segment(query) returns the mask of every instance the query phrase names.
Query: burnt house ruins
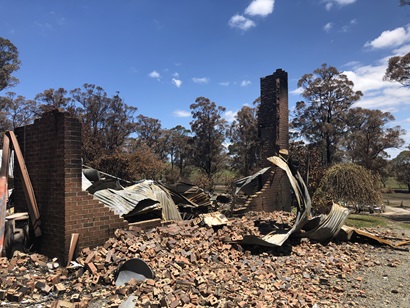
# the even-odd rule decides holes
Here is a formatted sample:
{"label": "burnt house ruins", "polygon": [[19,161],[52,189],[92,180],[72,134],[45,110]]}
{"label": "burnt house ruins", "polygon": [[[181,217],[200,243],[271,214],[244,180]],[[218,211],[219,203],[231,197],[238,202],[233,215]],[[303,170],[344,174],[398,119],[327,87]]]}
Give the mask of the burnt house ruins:
{"label": "burnt house ruins", "polygon": [[[35,120],[34,124],[16,129],[16,135],[26,162],[41,215],[42,225],[42,235],[38,240],[37,246],[40,253],[55,256],[65,261],[70,250],[71,238],[74,233],[79,234],[77,250],[102,245],[113,234],[116,229],[124,229],[128,228],[128,222],[115,213],[86,191],[82,191],[81,129],[81,125],[78,119],[70,117],[68,113],[54,110],[44,114],[40,119]],[[271,75],[261,78],[261,102],[258,115],[259,137],[261,144],[260,155],[265,168],[273,165],[266,158],[277,155],[279,150],[288,149],[288,92],[287,73],[280,68]],[[250,210],[271,211],[281,210],[290,211],[290,185],[285,172],[278,168],[273,167],[272,171],[264,173],[263,188],[254,196],[248,202]],[[26,212],[23,184],[20,172],[16,172],[15,183],[15,212]]]}

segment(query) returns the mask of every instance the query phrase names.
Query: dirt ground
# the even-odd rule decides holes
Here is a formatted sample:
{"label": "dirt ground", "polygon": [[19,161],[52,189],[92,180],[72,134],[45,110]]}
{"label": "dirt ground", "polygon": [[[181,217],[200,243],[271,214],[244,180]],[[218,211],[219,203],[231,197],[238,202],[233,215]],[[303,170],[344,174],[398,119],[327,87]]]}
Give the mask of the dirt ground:
{"label": "dirt ground", "polygon": [[[361,269],[355,272],[354,275],[344,281],[344,287],[346,291],[342,297],[346,306],[357,307],[396,307],[401,308],[410,307],[410,245],[405,245],[402,250],[393,249],[387,246],[374,245],[370,245],[362,252],[368,254],[369,266],[364,265]],[[370,231],[386,235],[393,240],[400,239],[410,239],[410,228],[404,228],[395,222],[406,223],[410,223],[410,211],[408,207],[386,206],[386,211],[381,215],[391,220],[388,228],[376,228]]]}

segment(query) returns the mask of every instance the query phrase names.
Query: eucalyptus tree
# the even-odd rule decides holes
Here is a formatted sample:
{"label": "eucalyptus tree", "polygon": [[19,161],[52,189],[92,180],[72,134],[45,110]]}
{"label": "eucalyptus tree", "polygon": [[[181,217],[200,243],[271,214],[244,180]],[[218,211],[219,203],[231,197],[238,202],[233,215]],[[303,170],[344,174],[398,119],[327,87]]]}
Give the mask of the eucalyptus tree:
{"label": "eucalyptus tree", "polygon": [[0,91],[4,90],[4,89],[15,85],[18,81],[17,77],[12,76],[13,72],[17,71],[20,67],[21,62],[20,62],[17,48],[10,40],[0,37]]}
{"label": "eucalyptus tree", "polygon": [[388,66],[383,79],[389,81],[393,81],[401,83],[403,86],[410,87],[410,53],[405,54],[407,55],[401,56],[395,56],[390,58],[388,62]]}
{"label": "eucalyptus tree", "polygon": [[202,97],[198,97],[193,104],[190,105],[191,113],[193,119],[190,123],[193,135],[192,144],[192,151],[191,158],[193,165],[197,167],[203,171],[210,180],[213,175],[219,168],[224,156],[224,148],[223,144],[225,140],[227,128],[227,122],[222,116],[226,109],[221,106],[217,106],[215,102],[211,102],[208,98]]}
{"label": "eucalyptus tree", "polygon": [[136,126],[134,114],[138,108],[126,104],[120,97],[118,92],[114,95],[109,97],[102,87],[91,84],[84,84],[83,88],[77,88],[71,91],[71,97],[77,105],[75,112],[82,124],[83,156],[85,161],[92,161],[97,159],[103,154],[111,154],[121,147],[130,135],[136,131]]}
{"label": "eucalyptus tree", "polygon": [[357,107],[349,110],[346,123],[348,128],[346,134],[341,143],[343,145],[344,153],[349,160],[383,176],[383,171],[387,165],[387,160],[389,156],[386,149],[399,148],[405,143],[402,137],[406,132],[400,126],[388,127],[387,125],[395,119],[393,115],[388,112],[383,112],[380,110],[374,110]]}
{"label": "eucalyptus tree", "polygon": [[296,130],[311,143],[316,144],[322,150],[325,164],[330,165],[334,160],[338,144],[341,139],[344,135],[346,130],[346,116],[349,109],[363,95],[361,91],[353,91],[354,84],[345,75],[341,73],[334,67],[324,64],[319,68],[314,70],[313,73],[303,75],[298,82],[298,87],[302,89],[302,95],[308,102],[303,101],[297,102],[292,123],[293,128]]}
{"label": "eucalyptus tree", "polygon": [[242,176],[247,176],[251,174],[258,162],[258,133],[257,108],[255,107],[243,106],[240,111],[236,114],[235,119],[230,126],[229,135],[231,144],[229,146],[229,153],[233,158],[234,168],[238,170]]}

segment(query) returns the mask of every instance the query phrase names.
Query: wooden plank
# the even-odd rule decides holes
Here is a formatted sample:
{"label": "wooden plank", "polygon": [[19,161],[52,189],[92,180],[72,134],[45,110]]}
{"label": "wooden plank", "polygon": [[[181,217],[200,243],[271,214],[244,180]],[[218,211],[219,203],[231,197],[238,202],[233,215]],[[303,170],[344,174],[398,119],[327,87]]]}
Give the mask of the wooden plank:
{"label": "wooden plank", "polygon": [[4,136],[2,158],[2,163],[0,173],[0,255],[2,256],[6,254],[3,252],[4,244],[5,222],[7,206],[8,192],[8,177],[10,157],[10,141],[9,137],[5,134]]}
{"label": "wooden plank", "polygon": [[31,221],[32,223],[35,236],[37,237],[41,236],[41,232],[40,225],[41,225],[40,216],[34,192],[32,185],[26,165],[18,142],[16,137],[13,131],[9,131],[5,134],[9,136],[15,152],[20,169],[23,180],[23,186],[24,192],[28,206],[28,210],[30,214]]}
{"label": "wooden plank", "polygon": [[67,263],[67,267],[68,267],[73,259],[75,250],[78,242],[79,237],[79,233],[72,233],[71,238],[69,250],[69,254]]}

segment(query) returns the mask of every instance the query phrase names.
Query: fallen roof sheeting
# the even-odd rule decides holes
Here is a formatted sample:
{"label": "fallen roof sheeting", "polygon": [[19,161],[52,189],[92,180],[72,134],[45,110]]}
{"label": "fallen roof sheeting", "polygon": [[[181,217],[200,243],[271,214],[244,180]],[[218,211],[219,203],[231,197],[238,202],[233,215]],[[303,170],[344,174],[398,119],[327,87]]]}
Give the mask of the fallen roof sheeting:
{"label": "fallen roof sheeting", "polygon": [[344,238],[342,239],[349,240],[355,235],[361,236],[379,242],[380,244],[384,244],[389,246],[395,249],[397,249],[402,246],[410,244],[410,240],[408,240],[402,241],[398,243],[394,243],[388,240],[382,238],[376,235],[369,232],[352,227],[346,226],[346,225],[341,228],[343,233],[343,234],[339,235]]}
{"label": "fallen roof sheeting", "polygon": [[188,183],[181,182],[174,184],[158,184],[168,190],[177,205],[181,207],[194,208],[200,208],[198,207],[208,208],[211,204],[209,196],[205,191],[197,186]]}
{"label": "fallen roof sheeting", "polygon": [[[349,210],[336,204],[334,204],[330,213],[326,216],[319,216],[309,220],[311,209],[311,200],[306,186],[298,171],[294,172],[289,168],[288,162],[278,156],[267,158],[272,163],[286,172],[295,195],[297,202],[297,215],[293,226],[290,230],[279,233],[275,231],[261,237],[253,235],[245,235],[240,243],[247,244],[255,244],[270,247],[281,246],[293,234],[315,240],[322,241],[327,240],[337,235],[349,215]],[[305,226],[305,232],[301,232]]]}
{"label": "fallen roof sheeting", "polygon": [[113,210],[118,215],[126,217],[131,217],[157,210],[162,210],[162,220],[182,220],[181,216],[169,193],[151,181],[147,180],[126,188],[123,190],[106,189],[95,192],[94,197]]}
{"label": "fallen roof sheeting", "polygon": [[263,174],[264,174],[271,169],[271,167],[267,167],[250,176],[245,177],[235,181],[236,191],[235,189],[235,194],[242,192],[247,195],[253,195],[263,187],[261,178]]}

